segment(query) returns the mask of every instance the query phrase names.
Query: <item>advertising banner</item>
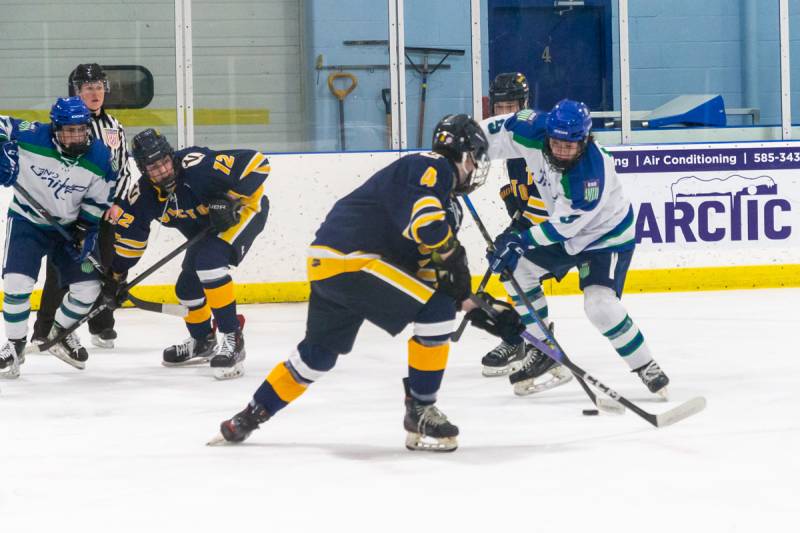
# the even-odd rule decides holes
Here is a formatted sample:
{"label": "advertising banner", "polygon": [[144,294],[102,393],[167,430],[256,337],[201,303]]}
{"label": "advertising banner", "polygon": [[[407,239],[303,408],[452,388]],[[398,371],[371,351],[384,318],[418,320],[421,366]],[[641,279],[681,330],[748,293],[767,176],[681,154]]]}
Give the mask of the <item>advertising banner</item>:
{"label": "advertising banner", "polygon": [[[674,252],[686,260],[693,257],[686,266],[706,266],[718,264],[744,264],[800,262],[800,217],[796,207],[800,204],[800,144],[764,145],[709,145],[618,147],[608,149],[615,159],[616,167],[634,204],[636,215],[637,252]],[[668,266],[651,260],[647,266],[656,268]],[[739,251],[735,259],[729,254]]]}

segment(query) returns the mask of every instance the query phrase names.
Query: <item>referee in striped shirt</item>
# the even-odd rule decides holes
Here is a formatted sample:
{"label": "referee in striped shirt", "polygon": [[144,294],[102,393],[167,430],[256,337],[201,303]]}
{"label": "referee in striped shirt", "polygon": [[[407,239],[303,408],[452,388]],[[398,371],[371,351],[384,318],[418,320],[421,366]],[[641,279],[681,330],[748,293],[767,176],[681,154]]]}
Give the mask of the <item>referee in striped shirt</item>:
{"label": "referee in striped shirt", "polygon": [[[93,115],[91,125],[94,137],[103,141],[109,148],[112,154],[112,165],[119,169],[119,176],[114,195],[115,200],[125,195],[131,180],[124,129],[120,123],[103,109],[105,98],[110,89],[106,74],[97,63],[78,65],[69,76],[70,94],[79,96]],[[38,344],[45,341],[53,323],[55,314],[67,290],[59,286],[57,272],[48,260],[46,278],[40,306],[33,329],[32,344]],[[106,309],[89,321],[89,327],[92,337],[91,341],[95,346],[112,349],[117,335],[114,329],[113,311]],[[101,222],[97,250],[101,264],[106,267],[110,265],[114,250],[114,226],[109,223],[107,215]],[[109,211],[114,210],[116,206],[112,205]]]}

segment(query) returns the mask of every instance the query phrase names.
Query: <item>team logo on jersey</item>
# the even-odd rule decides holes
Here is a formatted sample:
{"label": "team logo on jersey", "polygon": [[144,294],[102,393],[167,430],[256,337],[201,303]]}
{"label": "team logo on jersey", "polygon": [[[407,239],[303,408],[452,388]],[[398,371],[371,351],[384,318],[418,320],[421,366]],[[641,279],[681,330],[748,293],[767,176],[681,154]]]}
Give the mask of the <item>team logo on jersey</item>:
{"label": "team logo on jersey", "polygon": [[535,116],[535,111],[531,110],[522,110],[517,113],[517,119],[521,121],[532,121],[532,120]]}
{"label": "team logo on jersey", "polygon": [[579,265],[578,274],[579,272],[579,277],[580,279],[584,279],[588,277],[590,273],[590,266],[588,262],[587,263],[583,263]]}
{"label": "team logo on jersey", "polygon": [[89,186],[76,185],[70,184],[68,178],[62,180],[58,173],[46,168],[31,165],[32,172],[43,181],[46,182],[46,186],[53,190],[54,197],[60,200],[65,198],[61,194],[71,194],[77,192],[81,193],[88,190]]}
{"label": "team logo on jersey", "polygon": [[590,202],[595,201],[599,198],[600,192],[600,183],[598,179],[592,180],[586,180],[584,188],[584,199]]}
{"label": "team logo on jersey", "polygon": [[183,157],[181,161],[181,165],[184,170],[197,165],[204,159],[205,155],[199,152],[192,152],[187,154]]}
{"label": "team logo on jersey", "polygon": [[21,131],[35,130],[36,128],[36,124],[26,120],[19,123],[18,128]]}
{"label": "team logo on jersey", "polygon": [[115,128],[103,128],[101,132],[104,142],[107,146],[113,150],[115,150],[119,148],[121,144],[121,138],[119,129]]}

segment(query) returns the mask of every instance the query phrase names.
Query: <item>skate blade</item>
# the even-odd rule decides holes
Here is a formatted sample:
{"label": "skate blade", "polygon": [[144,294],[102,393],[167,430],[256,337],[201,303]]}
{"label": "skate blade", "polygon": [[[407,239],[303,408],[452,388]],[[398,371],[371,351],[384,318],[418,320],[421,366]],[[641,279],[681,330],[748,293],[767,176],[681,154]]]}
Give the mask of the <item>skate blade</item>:
{"label": "skate blade", "polygon": [[0,379],[4,379],[8,380],[15,379],[19,378],[20,374],[20,368],[18,363],[15,360],[8,368],[7,370],[0,371]]}
{"label": "skate blade", "polygon": [[80,370],[85,370],[85,362],[77,361],[73,360],[68,356],[63,355],[59,353],[49,352],[57,358],[63,361],[73,367]]}
{"label": "skate blade", "polygon": [[218,380],[226,380],[238,378],[244,376],[244,368],[242,363],[237,363],[232,367],[213,367],[214,377]]}
{"label": "skate blade", "polygon": [[458,445],[457,441],[457,437],[448,437],[436,439],[437,438],[428,437],[418,433],[408,432],[406,438],[406,449],[413,451],[451,452],[457,449]]}
{"label": "skate blade", "polygon": [[521,381],[514,384],[513,389],[515,394],[519,396],[525,396],[546,391],[558,387],[567,383],[572,380],[572,373],[568,373],[563,375],[555,376],[551,374],[552,378],[546,381],[537,383],[535,378]]}
{"label": "skate blade", "polygon": [[208,446],[219,446],[228,444],[228,441],[224,437],[221,432],[219,432],[211,438],[206,444]]}
{"label": "skate blade", "polygon": [[482,375],[485,377],[497,377],[504,376],[512,372],[508,366],[504,367],[497,367],[483,366],[482,371]]}
{"label": "skate blade", "polygon": [[28,344],[25,348],[24,352],[23,353],[27,355],[28,354],[44,354],[48,353],[47,351],[43,351],[40,349],[38,344]]}
{"label": "skate blade", "polygon": [[669,399],[668,388],[669,387],[665,386],[658,390],[655,394],[655,398],[660,401],[668,401]]}
{"label": "skate blade", "polygon": [[185,367],[198,366],[209,362],[209,361],[213,355],[207,357],[202,357],[192,358],[186,361],[180,362],[169,362],[162,360],[162,366],[169,367]]}
{"label": "skate blade", "polygon": [[110,349],[114,348],[114,340],[105,340],[93,337],[92,337],[90,342],[94,346],[99,348]]}

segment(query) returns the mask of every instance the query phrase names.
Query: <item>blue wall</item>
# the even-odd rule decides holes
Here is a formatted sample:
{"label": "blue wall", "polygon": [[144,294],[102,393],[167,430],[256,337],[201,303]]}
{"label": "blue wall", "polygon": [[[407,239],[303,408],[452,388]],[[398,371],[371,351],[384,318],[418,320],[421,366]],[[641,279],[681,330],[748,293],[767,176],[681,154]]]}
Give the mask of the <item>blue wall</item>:
{"label": "blue wall", "polygon": [[[778,1],[758,1],[758,9],[748,10],[747,0],[707,0],[700,2],[693,0],[643,0],[630,3],[631,92],[633,110],[652,109],[681,94],[702,93],[722,94],[727,107],[760,107],[763,123],[778,123],[780,114],[779,99]],[[750,51],[757,60],[755,65],[747,59]],[[755,90],[749,95],[748,87]]]}
{"label": "blue wall", "polygon": [[[778,0],[637,0],[629,2],[632,110],[651,110],[682,94],[710,93],[723,95],[727,107],[756,107],[761,110],[761,125],[780,123],[780,88],[778,34]],[[322,53],[325,63],[388,63],[388,50],[382,47],[346,47],[341,44],[345,39],[388,39],[387,1],[381,0],[369,1],[343,0],[337,1],[307,0],[305,32],[307,131],[314,140],[308,148],[314,150],[338,150],[338,110],[335,98],[328,91],[326,80],[329,71],[318,72],[314,68],[316,57]],[[426,110],[425,145],[436,120],[448,112],[471,112],[471,75],[469,5],[468,0],[406,0],[406,44],[410,46],[433,46],[466,49],[468,55],[447,59],[453,69],[438,72],[430,78]],[[349,150],[386,149],[386,122],[379,90],[389,86],[388,71],[378,70],[372,72],[356,71],[360,85],[346,100],[345,109]],[[416,139],[420,78],[409,69],[407,76],[409,143],[414,146]],[[790,0],[793,72],[800,71],[800,0]],[[615,109],[619,109],[618,23],[616,2],[612,2],[612,30]],[[489,65],[487,0],[482,0],[483,92],[487,94]],[[793,117],[800,123],[800,77],[793,75]],[[731,117],[729,125],[749,124],[749,119]]]}
{"label": "blue wall", "polygon": [[[388,46],[343,46],[343,40],[388,40],[387,2],[383,0],[364,1],[344,0],[333,2],[322,0],[308,0],[305,5],[305,48],[307,96],[306,107],[308,111],[306,129],[314,140],[309,149],[317,151],[338,151],[338,102],[328,89],[327,78],[331,71],[318,71],[314,68],[317,57],[322,54],[325,64],[389,64]],[[429,144],[432,130],[439,118],[448,113],[471,112],[471,67],[469,3],[464,0],[438,0],[434,2],[405,0],[405,45],[465,49],[465,56],[447,58],[450,70],[440,70],[429,78],[423,146]],[[387,148],[385,108],[381,96],[381,89],[390,87],[388,70],[354,71],[359,83],[357,88],[345,99],[345,119],[348,150],[378,150]],[[409,146],[416,145],[421,78],[409,68],[406,74]],[[422,57],[415,53],[412,58],[415,62]],[[442,56],[430,56],[438,61]]]}

